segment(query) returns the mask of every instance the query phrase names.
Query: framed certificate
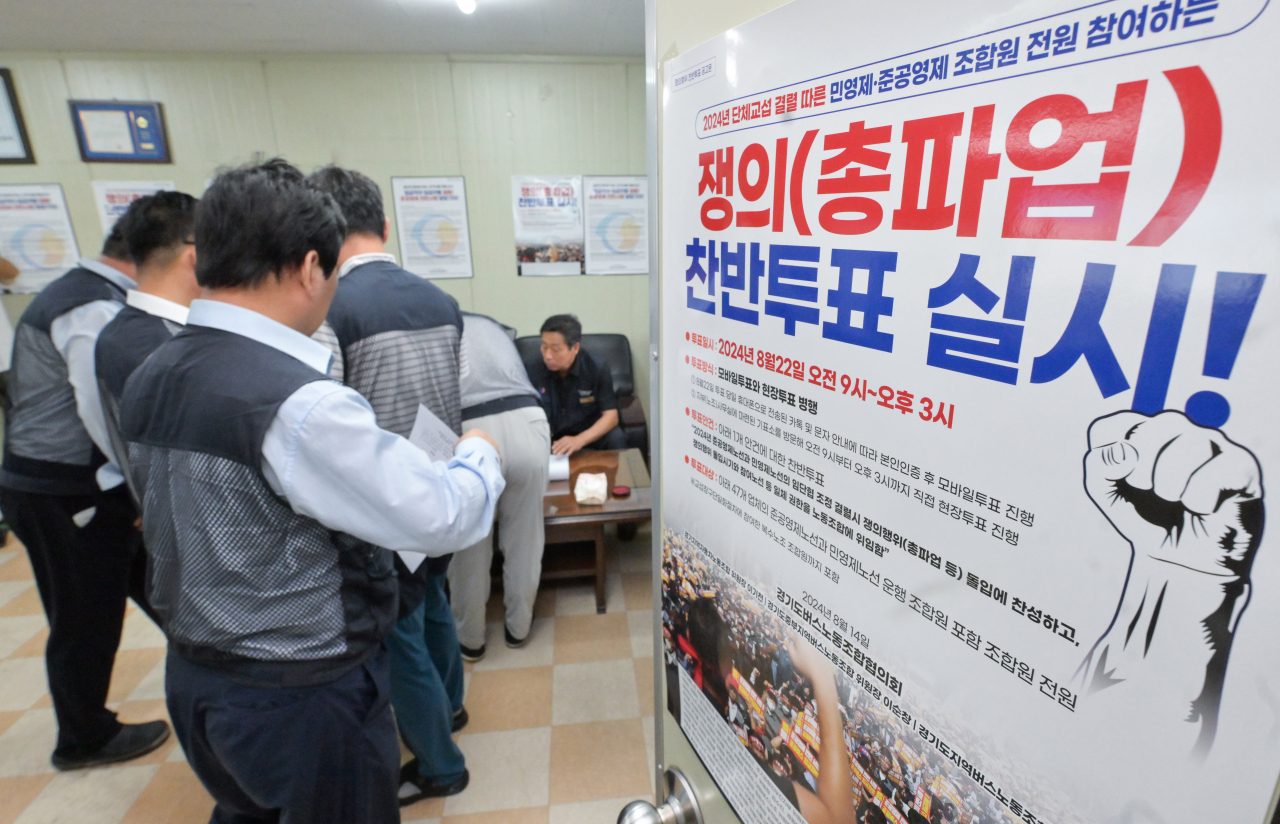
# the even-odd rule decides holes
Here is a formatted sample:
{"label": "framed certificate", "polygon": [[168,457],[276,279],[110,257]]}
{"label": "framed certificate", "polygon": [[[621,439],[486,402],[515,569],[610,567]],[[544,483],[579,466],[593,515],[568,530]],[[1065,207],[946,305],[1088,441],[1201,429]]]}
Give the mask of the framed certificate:
{"label": "framed certificate", "polygon": [[35,160],[24,122],[11,72],[8,68],[0,68],[0,79],[4,87],[0,91],[0,164],[34,164]]}
{"label": "framed certificate", "polygon": [[82,160],[86,162],[172,163],[162,103],[157,102],[85,101],[73,100],[69,102],[73,124]]}

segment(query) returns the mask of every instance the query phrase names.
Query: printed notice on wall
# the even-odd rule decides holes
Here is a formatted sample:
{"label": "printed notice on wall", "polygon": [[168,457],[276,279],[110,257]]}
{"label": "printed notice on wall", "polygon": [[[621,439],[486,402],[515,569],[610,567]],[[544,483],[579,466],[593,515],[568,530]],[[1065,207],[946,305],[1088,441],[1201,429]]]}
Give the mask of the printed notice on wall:
{"label": "printed notice on wall", "polygon": [[176,189],[173,181],[93,181],[94,198],[104,235],[110,232],[119,218],[126,212],[133,201],[160,191],[171,191]]}
{"label": "printed notice on wall", "polygon": [[57,184],[34,185],[0,185],[0,255],[15,265],[19,273],[13,282],[0,282],[4,290],[19,293],[35,293],[75,264],[80,255],[61,186]]}
{"label": "printed notice on wall", "polygon": [[[1267,528],[1265,479],[1280,471],[1276,366],[1280,355],[1280,205],[1271,189],[1280,176],[1280,62],[1266,58],[1280,35],[1280,13],[1262,0],[1020,5],[1012,2],[863,7],[830,0],[797,0],[666,62],[663,125],[663,612],[671,710],[742,820],[1066,824],[1267,821],[1280,770],[1280,546]],[[709,64],[715,71],[673,90],[671,82]]]}
{"label": "printed notice on wall", "polygon": [[647,178],[643,176],[584,177],[584,188],[586,236],[585,251],[585,270],[588,275],[629,274],[645,274],[649,273]]}
{"label": "printed notice on wall", "polygon": [[406,270],[425,278],[470,278],[473,274],[465,185],[463,177],[396,177],[392,179],[397,228],[402,264]]}
{"label": "printed notice on wall", "polygon": [[575,176],[512,176],[512,198],[517,262],[520,276],[548,276],[581,275],[584,260],[582,194],[582,178]]}

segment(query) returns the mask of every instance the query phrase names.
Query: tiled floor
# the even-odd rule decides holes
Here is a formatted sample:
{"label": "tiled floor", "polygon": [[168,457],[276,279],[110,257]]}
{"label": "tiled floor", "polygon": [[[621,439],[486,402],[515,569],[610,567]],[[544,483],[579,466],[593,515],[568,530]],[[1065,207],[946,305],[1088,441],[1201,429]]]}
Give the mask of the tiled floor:
{"label": "tiled floor", "polygon": [[[590,581],[544,588],[538,597],[532,641],[522,650],[508,650],[502,643],[500,594],[490,602],[487,658],[467,668],[469,725],[457,738],[472,775],[470,787],[458,796],[421,802],[403,810],[402,821],[420,824],[611,824],[628,800],[651,797],[653,756],[652,621],[650,594],[650,530],[646,527],[630,542],[609,541],[607,614],[596,615]],[[55,773],[49,762],[55,735],[42,658],[47,629],[24,550],[12,539],[0,552],[0,824],[204,824],[213,804],[189,768],[174,738],[149,756],[123,765],[70,773]],[[124,721],[142,721],[164,716],[164,637],[145,615],[131,606],[108,700]]]}

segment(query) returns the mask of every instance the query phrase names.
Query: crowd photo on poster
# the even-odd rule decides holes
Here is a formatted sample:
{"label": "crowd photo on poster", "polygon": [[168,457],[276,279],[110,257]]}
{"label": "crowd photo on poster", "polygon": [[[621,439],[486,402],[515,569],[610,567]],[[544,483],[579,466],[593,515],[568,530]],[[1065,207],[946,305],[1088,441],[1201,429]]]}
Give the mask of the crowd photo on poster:
{"label": "crowd photo on poster", "polygon": [[[867,689],[834,667],[784,623],[769,607],[702,555],[706,549],[666,528],[663,533],[662,608],[670,709],[679,718],[678,698],[670,692],[680,667],[693,680],[767,776],[804,816],[807,799],[817,797],[830,809],[836,804],[853,804],[857,824],[1013,824],[1033,815],[1016,799],[1036,799],[1037,820],[1060,824],[1084,824],[1084,820],[972,730],[919,718],[914,729]],[[835,676],[837,703],[852,782],[848,798],[822,798],[825,788],[819,780],[822,743],[817,726],[823,708],[811,678],[815,659]],[[948,718],[939,711],[932,718]]]}

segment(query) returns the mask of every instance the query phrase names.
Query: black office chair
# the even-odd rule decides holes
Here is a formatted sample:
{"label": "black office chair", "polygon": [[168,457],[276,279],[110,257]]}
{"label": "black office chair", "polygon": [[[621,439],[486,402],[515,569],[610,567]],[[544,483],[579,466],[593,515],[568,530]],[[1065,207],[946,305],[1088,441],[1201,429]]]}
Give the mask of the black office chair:
{"label": "black office chair", "polygon": [[[607,363],[610,369],[614,391],[618,399],[620,423],[628,446],[640,449],[647,464],[649,460],[649,449],[647,423],[641,403],[635,395],[634,373],[631,349],[628,338],[620,334],[583,334],[581,342],[582,349]],[[540,347],[541,341],[539,336],[523,336],[514,341],[527,370],[530,364],[537,364],[541,359]]]}

